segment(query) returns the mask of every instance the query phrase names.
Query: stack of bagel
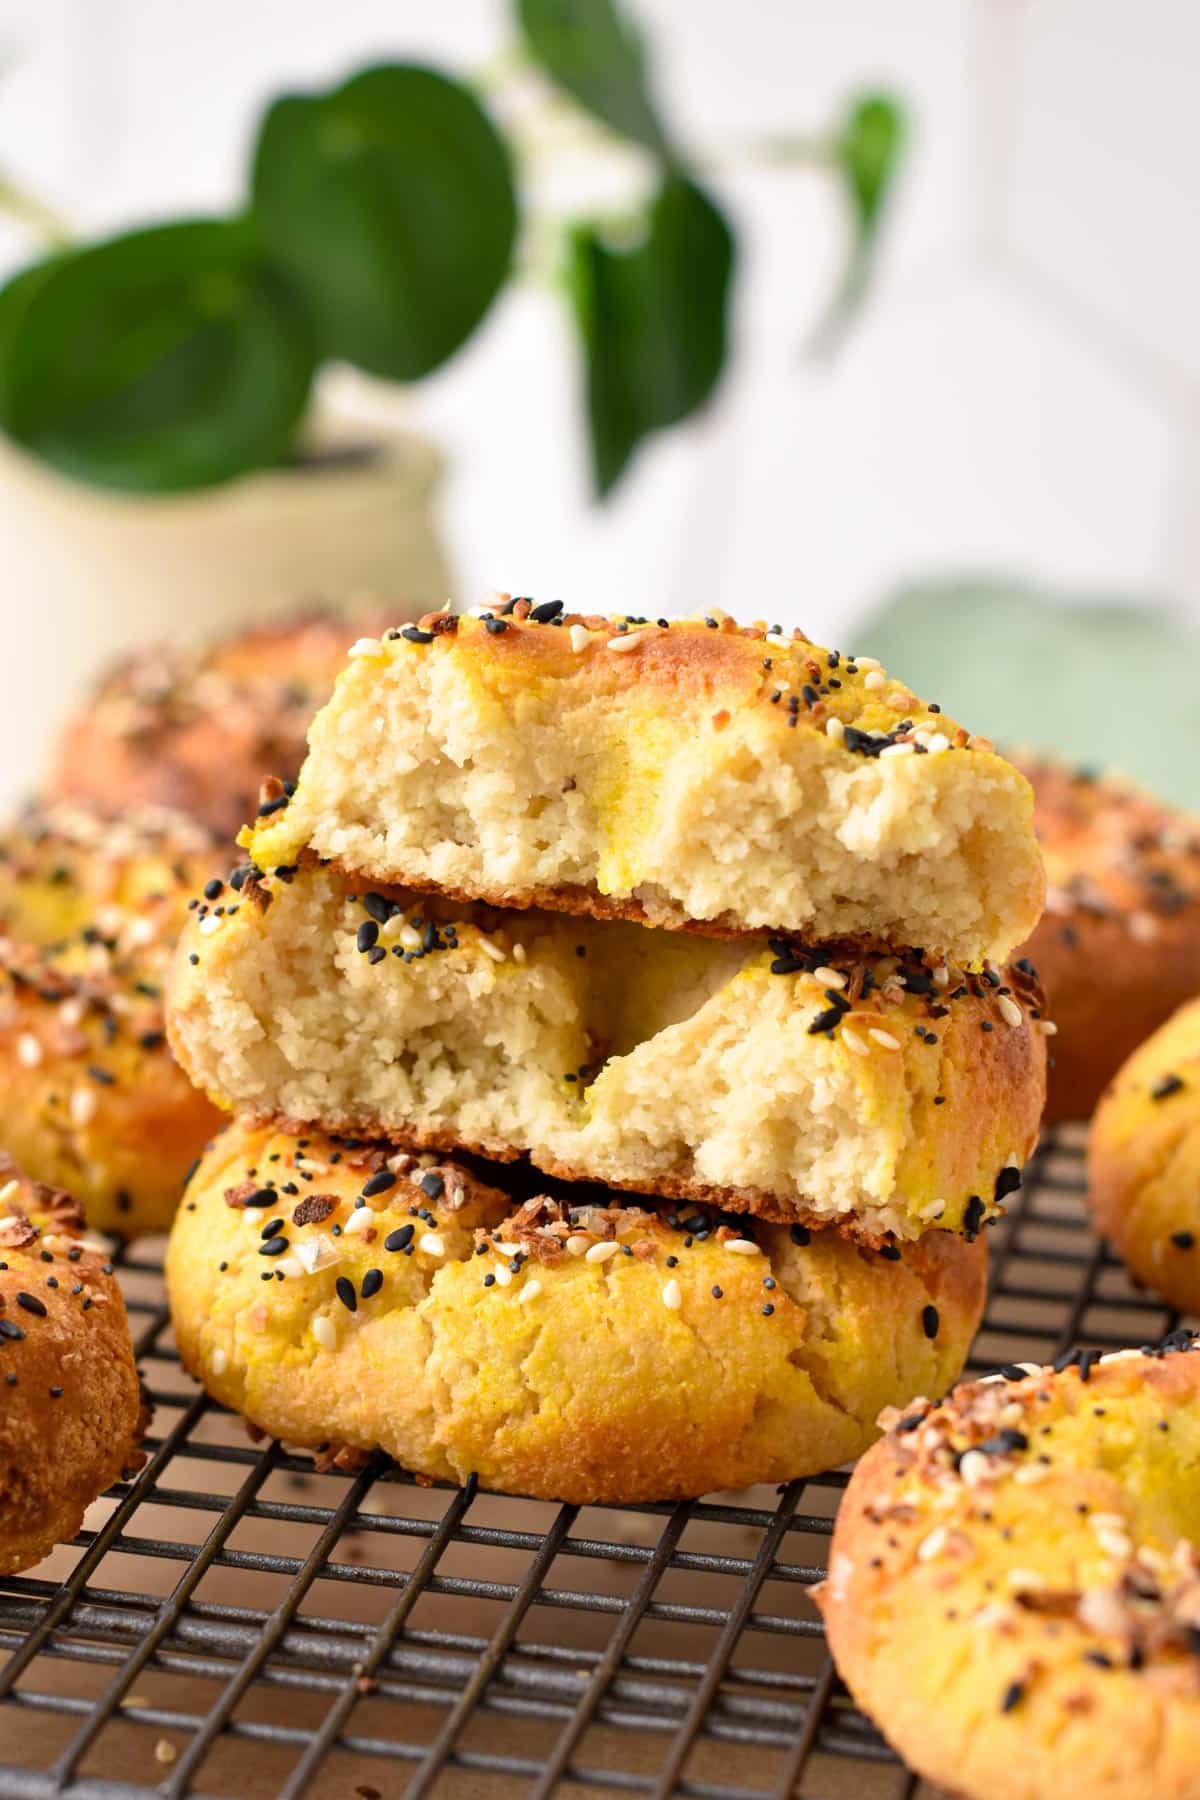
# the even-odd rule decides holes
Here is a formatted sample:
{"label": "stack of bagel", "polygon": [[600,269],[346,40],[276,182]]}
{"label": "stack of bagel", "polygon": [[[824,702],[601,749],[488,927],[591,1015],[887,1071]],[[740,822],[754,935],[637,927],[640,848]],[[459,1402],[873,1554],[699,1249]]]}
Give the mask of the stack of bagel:
{"label": "stack of bagel", "polygon": [[1044,1104],[1046,1019],[1033,965],[1005,961],[1036,924],[1043,892],[1028,783],[1008,762],[878,667],[762,624],[601,617],[506,597],[461,618],[447,610],[358,643],[313,729],[299,781],[267,783],[239,865],[195,906],[176,957],[168,1005],[171,1046],[196,1085],[234,1119],[198,1163],[168,1245],[167,1277],[181,1357],[217,1398],[266,1431],[346,1461],[380,1447],[417,1474],[577,1502],[664,1499],[804,1475],[845,1462],[872,1441],[879,1409],[946,1388],[960,1371],[983,1306],[986,1226],[1018,1183]]}

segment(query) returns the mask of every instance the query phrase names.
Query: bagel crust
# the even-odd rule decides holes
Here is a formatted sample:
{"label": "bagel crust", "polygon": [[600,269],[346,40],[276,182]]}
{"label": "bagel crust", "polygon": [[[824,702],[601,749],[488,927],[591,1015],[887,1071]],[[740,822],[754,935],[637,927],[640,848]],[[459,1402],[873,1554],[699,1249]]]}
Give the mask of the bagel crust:
{"label": "bagel crust", "polygon": [[1044,1090],[1045,1046],[1037,981],[1021,967],[975,975],[919,955],[880,957],[759,938],[722,941],[534,910],[499,911],[347,889],[339,872],[307,864],[265,876],[246,869],[193,915],[176,960],[170,1007],[172,1040],[184,1068],[217,1103],[243,1115],[379,1136],[412,1147],[529,1158],[544,1172],[812,1224],[840,1223],[870,1243],[939,1228],[976,1232],[1013,1188],[1037,1135]]}
{"label": "bagel crust", "polygon": [[210,866],[211,841],[186,819],[152,810],[111,825],[85,808],[63,805],[27,817],[0,835],[0,1078],[4,1145],[35,1179],[66,1188],[80,1201],[92,1228],[127,1233],[165,1227],[172,1215],[189,1165],[215,1127],[216,1114],[175,1063],[165,1038],[163,988],[170,957],[187,912],[188,900]]}
{"label": "bagel crust", "polygon": [[[225,636],[199,649],[163,645],[140,651],[113,667],[66,725],[57,744],[46,791],[53,798],[81,801],[115,817],[148,805],[175,808],[229,842],[254,810],[259,783],[271,771],[289,778],[300,770],[310,718],[328,697],[351,644],[363,625],[336,613],[314,610]],[[372,630],[384,622],[372,614]]]}
{"label": "bagel crust", "polygon": [[1046,911],[1024,950],[1043,977],[1056,1030],[1048,1083],[1047,1120],[1088,1120],[1119,1066],[1173,1011],[1200,990],[1200,821],[1169,808],[1121,778],[1074,771],[1051,763],[1022,764],[1035,790],[1035,823],[1047,871]]}
{"label": "bagel crust", "polygon": [[1195,1800],[1200,1794],[1200,1592],[1195,1475],[1200,1429],[1200,1361],[1192,1334],[1181,1331],[1156,1352],[1074,1353],[1051,1369],[1007,1373],[957,1388],[948,1400],[887,1416],[888,1435],[858,1464],[838,1515],[826,1584],[816,1592],[837,1666],[853,1695],[914,1770],[969,1800],[1050,1800],[1075,1791],[1093,1800]]}
{"label": "bagel crust", "polygon": [[864,1251],[837,1234],[733,1222],[699,1208],[660,1214],[636,1205],[574,1205],[536,1197],[522,1205],[453,1164],[310,1133],[301,1139],[236,1122],[211,1147],[194,1176],[170,1237],[165,1273],[182,1361],[216,1398],[270,1434],[333,1456],[381,1448],[416,1474],[577,1503],[666,1500],[815,1473],[850,1459],[872,1440],[878,1405],[954,1379],[982,1312],[986,1249],[938,1232],[900,1254]]}
{"label": "bagel crust", "polygon": [[141,1465],[140,1441],[149,1417],[136,1370],[121,1291],[103,1252],[83,1242],[80,1209],[66,1193],[28,1179],[7,1155],[0,1155],[0,1576],[32,1566],[79,1529],[86,1507],[119,1477]]}
{"label": "bagel crust", "polygon": [[1108,1239],[1135,1277],[1184,1313],[1200,1311],[1200,999],[1183,1007],[1129,1058],[1108,1090],[1093,1120],[1088,1147],[1089,1202],[1097,1231]]}
{"label": "bagel crust", "polygon": [[1028,785],[1011,764],[877,667],[756,626],[739,629],[725,616],[659,622],[576,615],[517,599],[479,617],[428,614],[421,624],[360,641],[312,731],[297,791],[272,794],[245,845],[263,869],[295,863],[306,847],[358,877],[507,906],[572,911],[721,935],[780,929],[816,942],[842,938],[877,947],[920,943],[970,965],[1005,957],[1036,923],[1044,890]]}

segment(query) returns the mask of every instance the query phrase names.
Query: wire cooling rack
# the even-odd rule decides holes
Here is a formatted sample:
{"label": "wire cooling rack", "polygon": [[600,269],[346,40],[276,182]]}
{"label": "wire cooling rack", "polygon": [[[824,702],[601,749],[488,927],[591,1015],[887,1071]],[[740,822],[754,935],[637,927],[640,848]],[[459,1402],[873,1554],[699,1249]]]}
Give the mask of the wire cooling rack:
{"label": "wire cooling rack", "polygon": [[[142,1243],[120,1261],[136,1341],[156,1410],[146,1467],[95,1505],[81,1534],[32,1575],[0,1579],[0,1795],[14,1799],[131,1800],[133,1796],[310,1796],[347,1800],[433,1795],[458,1800],[641,1794],[715,1800],[889,1800],[921,1791],[839,1686],[808,1591],[820,1577],[844,1475],[675,1506],[571,1508],[420,1484],[380,1459],[358,1474],[323,1473],[274,1442],[255,1444],[185,1376],[174,1356],[155,1246]],[[1085,1223],[1081,1134],[1068,1127],[1043,1146],[993,1243],[990,1302],[971,1368],[1049,1357],[1079,1341],[1105,1349],[1161,1338],[1178,1321],[1131,1283]]]}

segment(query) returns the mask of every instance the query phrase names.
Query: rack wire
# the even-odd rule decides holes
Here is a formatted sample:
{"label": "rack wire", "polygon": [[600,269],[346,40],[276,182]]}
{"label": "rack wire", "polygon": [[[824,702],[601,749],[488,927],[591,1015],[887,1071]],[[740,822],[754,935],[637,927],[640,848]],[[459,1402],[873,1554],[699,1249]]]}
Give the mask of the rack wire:
{"label": "rack wire", "polygon": [[[128,1800],[145,1795],[342,1800],[434,1795],[451,1800],[643,1795],[701,1800],[899,1800],[922,1791],[838,1684],[808,1591],[820,1577],[844,1474],[679,1505],[576,1508],[422,1484],[378,1458],[357,1474],[323,1473],[276,1442],[248,1443],[244,1428],[200,1393],[174,1356],[155,1245],[145,1242],[119,1259],[140,1358],[156,1408],[147,1464],[90,1510],[84,1530],[39,1570],[0,1583],[0,1795],[16,1800]],[[993,1244],[990,1301],[971,1367],[1050,1357],[1077,1342],[1105,1349],[1161,1338],[1178,1320],[1134,1287],[1085,1222],[1081,1134],[1067,1127],[1043,1144]]]}

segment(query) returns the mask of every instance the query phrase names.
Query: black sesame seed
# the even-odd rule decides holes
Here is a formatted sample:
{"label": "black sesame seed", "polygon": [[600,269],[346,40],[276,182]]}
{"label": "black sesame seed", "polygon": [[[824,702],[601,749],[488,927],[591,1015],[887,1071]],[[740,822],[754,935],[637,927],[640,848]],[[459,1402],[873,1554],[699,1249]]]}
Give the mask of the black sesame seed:
{"label": "black sesame seed", "polygon": [[210,901],[217,899],[223,891],[223,882],[218,878],[214,877],[207,882],[203,889],[204,898]]}
{"label": "black sesame seed", "polygon": [[556,618],[563,610],[563,602],[559,600],[552,600],[533,607],[528,616],[530,620],[536,623],[548,623]]}
{"label": "black sesame seed", "polygon": [[383,1272],[377,1268],[372,1268],[365,1272],[362,1280],[360,1289],[362,1298],[366,1300],[372,1298],[383,1287]]}
{"label": "black sesame seed", "polygon": [[283,1231],[285,1223],[284,1217],[280,1216],[273,1219],[263,1226],[260,1235],[264,1239],[275,1237]]}
{"label": "black sesame seed", "polygon": [[1195,1243],[1195,1236],[1193,1232],[1186,1230],[1181,1230],[1171,1234],[1171,1241],[1173,1245],[1182,1250],[1189,1250],[1193,1248]]}
{"label": "black sesame seed", "polygon": [[994,1199],[997,1204],[1001,1203],[1007,1196],[1019,1190],[1021,1183],[1021,1170],[1011,1165],[1005,1165],[999,1172],[996,1178],[994,1189]]}
{"label": "black sesame seed", "polygon": [[336,1279],[335,1286],[336,1294],[348,1311],[354,1313],[357,1309],[357,1294],[353,1283],[347,1276],[340,1276]]}
{"label": "black sesame seed", "polygon": [[1150,1098],[1155,1101],[1160,1101],[1182,1090],[1185,1085],[1184,1079],[1176,1073],[1168,1073],[1156,1080],[1150,1088]]}
{"label": "black sesame seed", "polygon": [[31,1314],[41,1317],[47,1316],[47,1309],[44,1302],[40,1298],[25,1291],[18,1291],[16,1295],[16,1301],[18,1305]]}
{"label": "black sesame seed", "polygon": [[357,929],[356,938],[356,946],[359,952],[365,954],[376,946],[379,934],[379,925],[375,920],[369,919],[362,922]]}
{"label": "black sesame seed", "polygon": [[927,1304],[923,1309],[921,1317],[922,1326],[925,1337],[930,1340],[935,1339],[938,1333],[940,1323],[938,1309],[932,1304]]}
{"label": "black sesame seed", "polygon": [[362,896],[362,903],[368,915],[381,925],[387,922],[392,915],[392,903],[378,893],[370,892]]}
{"label": "black sesame seed", "polygon": [[26,1336],[24,1329],[11,1320],[0,1315],[0,1339],[15,1341],[23,1340]]}
{"label": "black sesame seed", "polygon": [[1000,1702],[1000,1709],[1002,1713],[1008,1713],[1014,1710],[1024,1697],[1025,1691],[1024,1684],[1020,1681],[1013,1681],[1005,1689]]}
{"label": "black sesame seed", "polygon": [[277,1256],[286,1252],[289,1246],[287,1238],[282,1236],[276,1236],[269,1239],[260,1246],[258,1253],[262,1256]]}
{"label": "black sesame seed", "polygon": [[418,1178],[418,1185],[430,1199],[435,1200],[441,1198],[444,1193],[445,1185],[444,1176],[434,1171],[427,1171]]}
{"label": "black sesame seed", "polygon": [[416,626],[411,625],[402,629],[400,633],[401,638],[416,644],[427,644],[434,641],[434,633]]}
{"label": "black sesame seed", "polygon": [[796,1246],[803,1247],[811,1244],[811,1230],[803,1225],[793,1224],[790,1229],[791,1242]]}
{"label": "black sesame seed", "polygon": [[495,1285],[496,1279],[494,1273],[488,1273],[483,1279],[483,1287],[490,1288]]}
{"label": "black sesame seed", "polygon": [[383,1169],[371,1176],[363,1185],[362,1192],[363,1197],[368,1198],[387,1192],[397,1184],[397,1176],[388,1170]]}
{"label": "black sesame seed", "polygon": [[50,1386],[49,1393],[49,1397],[56,1400],[63,1397],[64,1391],[63,1386]]}
{"label": "black sesame seed", "polygon": [[761,1311],[763,1316],[769,1317],[773,1315],[775,1310],[774,1305],[768,1302],[762,1306]]}
{"label": "black sesame seed", "polygon": [[718,1284],[711,1287],[711,1293],[712,1297],[719,1299],[723,1297],[723,1290]]}
{"label": "black sesame seed", "polygon": [[405,1224],[389,1234],[384,1241],[384,1246],[387,1251],[392,1252],[404,1250],[411,1244],[416,1228],[411,1224]]}

